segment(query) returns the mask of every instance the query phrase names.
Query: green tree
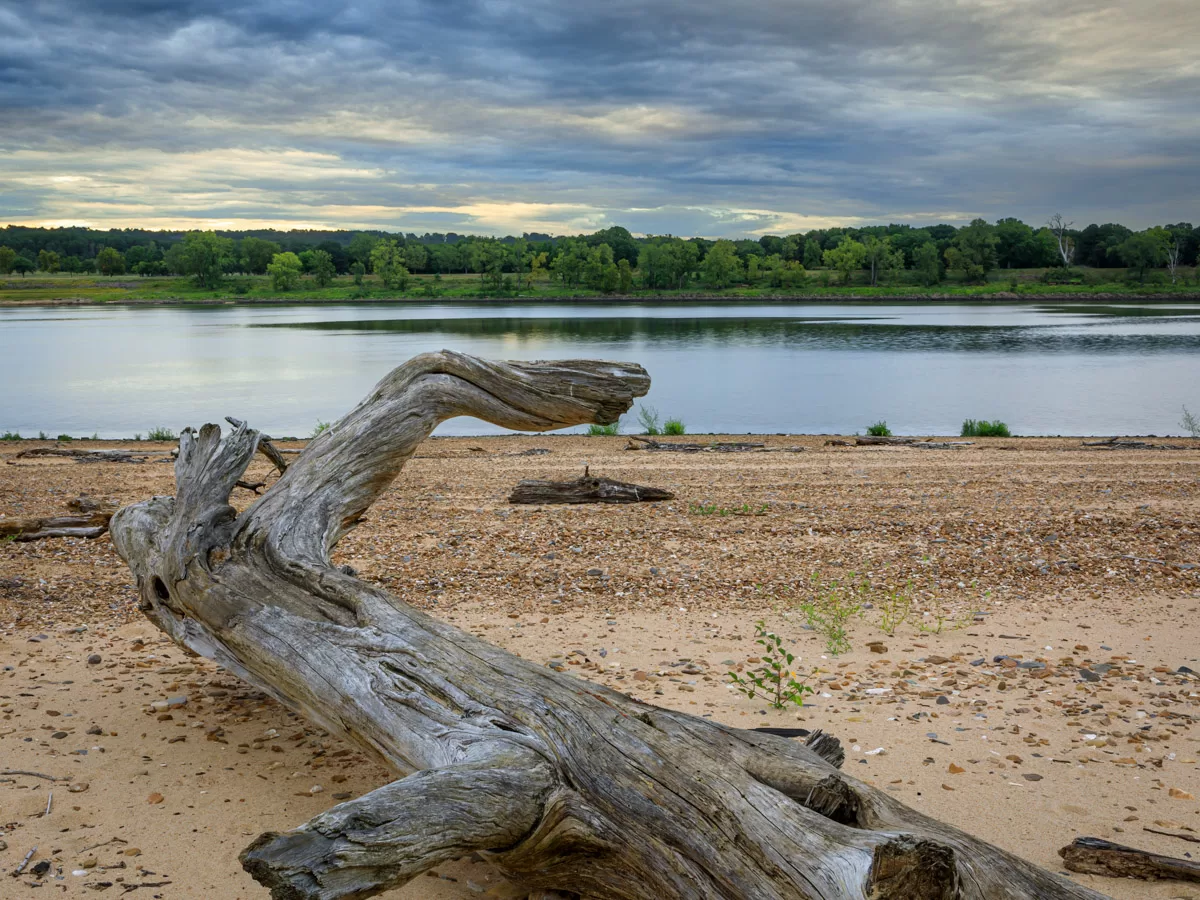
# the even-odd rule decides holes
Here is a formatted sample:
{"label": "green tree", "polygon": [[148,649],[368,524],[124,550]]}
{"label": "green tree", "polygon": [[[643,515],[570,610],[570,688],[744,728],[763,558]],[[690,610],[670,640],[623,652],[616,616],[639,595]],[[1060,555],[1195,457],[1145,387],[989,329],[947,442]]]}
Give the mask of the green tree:
{"label": "green tree", "polygon": [[667,275],[672,285],[680,289],[684,287],[688,279],[696,269],[700,257],[699,246],[693,241],[685,241],[680,238],[669,238],[664,248]]}
{"label": "green tree", "polygon": [[353,236],[347,248],[347,254],[350,260],[360,262],[369,272],[372,262],[372,253],[379,239],[367,233],[359,232]]}
{"label": "green tree", "polygon": [[826,267],[835,269],[843,273],[844,283],[849,284],[854,271],[862,268],[866,259],[866,247],[861,243],[849,237],[843,237],[839,243],[831,249],[824,251],[823,260]]}
{"label": "green tree", "polygon": [[623,258],[618,261],[619,290],[621,294],[626,295],[632,293],[633,277],[633,273],[629,261]]}
{"label": "green tree", "polygon": [[192,277],[199,286],[213,290],[221,284],[228,263],[234,258],[234,245],[232,239],[220,236],[212,231],[203,232],[195,231],[184,235],[183,241],[171,248],[166,258],[173,270]]}
{"label": "green tree", "polygon": [[1144,281],[1147,270],[1163,265],[1166,260],[1166,243],[1164,239],[1165,233],[1163,229],[1157,228],[1133,234],[1125,239],[1115,250],[1130,270],[1137,273],[1140,281]]}
{"label": "green tree", "polygon": [[96,256],[96,268],[102,275],[109,276],[123,274],[125,270],[125,259],[119,251],[112,247],[103,247]]}
{"label": "green tree", "polygon": [[583,280],[589,288],[607,293],[612,293],[618,288],[620,281],[619,271],[614,261],[613,249],[605,243],[590,249],[587,254],[587,261],[584,267]]}
{"label": "green tree", "polygon": [[760,275],[760,257],[757,255],[749,255],[746,260],[746,280],[749,285],[753,286],[758,282]]}
{"label": "green tree", "polygon": [[29,272],[35,270],[35,264],[29,259],[23,256],[16,256],[11,263],[10,271],[19,273],[23,277]]}
{"label": "green tree", "polygon": [[954,245],[946,250],[945,255],[948,267],[952,270],[961,272],[967,281],[976,282],[985,281],[987,274],[996,266],[996,247],[998,241],[995,228],[982,219],[975,219],[968,225],[960,229],[954,240]]}
{"label": "green tree", "polygon": [[365,265],[360,262],[356,261],[350,265],[350,272],[353,278],[355,285],[360,288],[363,286],[366,269]]}
{"label": "green tree", "polygon": [[282,252],[282,247],[276,242],[254,237],[245,237],[240,243],[240,252],[246,263],[247,271],[253,274],[265,274],[275,255]]}
{"label": "green tree", "polygon": [[407,287],[410,273],[404,264],[403,248],[393,239],[385,239],[377,242],[371,252],[371,265],[373,270],[379,277],[385,287],[393,290],[404,291]]}
{"label": "green tree", "polygon": [[267,267],[267,272],[271,278],[273,289],[279,291],[289,291],[295,288],[299,283],[303,268],[301,260],[295,253],[290,252],[276,253]]}
{"label": "green tree", "polygon": [[818,268],[822,265],[823,259],[822,250],[819,242],[814,239],[809,239],[804,243],[803,258],[803,264],[806,269],[813,269]]}
{"label": "green tree", "polygon": [[59,271],[60,265],[60,258],[58,253],[45,249],[39,250],[37,263],[38,269],[44,272],[51,273]]}
{"label": "green tree", "polygon": [[921,281],[928,286],[938,285],[942,278],[940,255],[936,244],[932,241],[927,241],[918,246],[913,253],[913,267]]}
{"label": "green tree", "polygon": [[8,274],[12,272],[15,261],[18,255],[16,251],[7,246],[0,246],[0,274]]}
{"label": "green tree", "polygon": [[584,277],[584,271],[589,259],[589,249],[584,242],[573,239],[567,239],[559,242],[558,252],[551,264],[551,270],[560,280],[565,287],[572,288],[578,286]]}
{"label": "green tree", "polygon": [[429,259],[429,255],[425,247],[418,243],[412,243],[405,246],[403,250],[404,265],[412,272],[425,271],[427,267]]}
{"label": "green tree", "polygon": [[904,260],[902,252],[892,248],[891,241],[888,237],[879,237],[874,234],[867,234],[863,240],[864,254],[864,264],[869,272],[871,285],[875,287],[880,276],[897,269],[903,268]]}
{"label": "green tree", "polygon": [[719,289],[726,287],[741,279],[742,275],[742,265],[732,241],[726,240],[718,240],[709,250],[701,266],[701,270],[707,283]]}
{"label": "green tree", "polygon": [[310,270],[314,280],[318,287],[325,288],[331,283],[336,274],[336,268],[331,254],[322,249],[316,249],[312,251]]}

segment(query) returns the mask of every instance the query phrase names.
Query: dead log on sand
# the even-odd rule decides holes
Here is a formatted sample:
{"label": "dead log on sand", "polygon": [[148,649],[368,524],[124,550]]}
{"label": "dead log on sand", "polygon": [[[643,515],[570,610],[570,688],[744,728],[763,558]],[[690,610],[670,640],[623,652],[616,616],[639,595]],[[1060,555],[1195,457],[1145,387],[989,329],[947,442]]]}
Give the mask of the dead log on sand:
{"label": "dead log on sand", "polygon": [[150,454],[135,454],[128,450],[119,449],[103,450],[87,450],[76,448],[57,448],[32,448],[19,452],[13,459],[45,457],[60,457],[71,458],[81,462],[109,462],[142,463],[149,459]]}
{"label": "dead log on sand", "polygon": [[630,442],[637,442],[645,446],[627,445],[626,450],[638,450],[643,449],[655,452],[748,452],[764,449],[765,444],[760,442],[711,442],[706,444],[682,442],[662,442],[635,436],[629,436]]}
{"label": "dead log on sand", "polygon": [[1114,877],[1124,877],[1148,880],[1168,879],[1192,881],[1200,881],[1200,862],[1155,854],[1092,837],[1080,837],[1058,851],[1066,868],[1074,872]]}
{"label": "dead log on sand", "polygon": [[224,437],[214,424],[182,435],[175,498],[158,497],[121,509],[111,522],[115,546],[134,572],[144,614],[179,643],[219,663],[331,732],[355,742],[402,776],[392,783],[330,809],[291,832],[262,834],[241,855],[243,866],[279,900],[363,898],[402,884],[446,860],[477,852],[523,886],[615,900],[722,898],[742,900],[917,900],[1094,900],[1102,896],[906,807],[898,800],[839,771],[839,743],[824,736],[810,746],[641,703],[626,695],[522,659],[418,610],[330,563],[330,553],[395,479],[418,446],[442,420],[466,414],[512,429],[541,431],[586,423],[612,423],[649,389],[649,378],[639,365],[585,361],[499,363],[442,351],[418,356],[387,375],[358,406],[316,439],[265,494],[239,515],[229,504],[230,492],[256,453],[259,435],[243,425]]}
{"label": "dead log on sand", "polygon": [[584,474],[576,480],[565,482],[529,479],[520,481],[510,495],[509,502],[513,504],[546,504],[629,503],[669,500],[674,498],[674,493],[661,489],[633,484],[590,475],[586,466]]}
{"label": "dead log on sand", "polygon": [[13,518],[0,518],[0,539],[9,539],[19,542],[26,542],[55,537],[72,537],[97,538],[108,530],[110,520],[116,510],[116,505],[101,502],[85,496],[67,502],[69,507],[79,510],[79,514],[60,516]]}
{"label": "dead log on sand", "polygon": [[1113,438],[1095,441],[1082,441],[1081,445],[1088,448],[1106,450],[1193,450],[1200,449],[1200,444],[1183,445],[1171,444],[1158,444],[1125,438]]}

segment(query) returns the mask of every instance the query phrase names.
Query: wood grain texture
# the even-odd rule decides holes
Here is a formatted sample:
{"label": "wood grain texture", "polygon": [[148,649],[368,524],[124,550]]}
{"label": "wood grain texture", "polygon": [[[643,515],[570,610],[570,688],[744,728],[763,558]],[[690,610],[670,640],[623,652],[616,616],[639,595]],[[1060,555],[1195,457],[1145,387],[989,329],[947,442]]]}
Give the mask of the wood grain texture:
{"label": "wood grain texture", "polygon": [[175,498],[158,497],[119,510],[111,525],[114,542],[136,576],[141,605],[147,616],[179,643],[220,663],[322,726],[368,750],[401,776],[396,782],[332,809],[289,833],[263,835],[243,853],[243,864],[278,900],[360,898],[402,883],[451,855],[477,851],[528,888],[600,898],[728,898],[732,900],[833,900],[837,898],[963,898],[967,900],[1082,900],[1101,896],[925,816],[839,771],[841,747],[827,736],[814,736],[812,746],[646,705],[628,696],[521,659],[405,604],[330,564],[330,552],[386,488],[439,421],[467,414],[507,427],[539,431],[590,422],[612,423],[649,389],[649,378],[639,365],[586,361],[501,364],[445,351],[416,357],[387,375],[358,406],[310,444],[261,498],[240,515],[228,504],[230,493],[258,449],[259,435],[243,423],[223,437],[215,424],[181,436]]}
{"label": "wood grain texture", "polygon": [[561,482],[533,479],[525,479],[519,482],[509,496],[509,502],[513,504],[552,504],[631,503],[661,501],[673,499],[675,494],[662,489],[628,483],[592,475],[585,471],[584,475],[572,481]]}

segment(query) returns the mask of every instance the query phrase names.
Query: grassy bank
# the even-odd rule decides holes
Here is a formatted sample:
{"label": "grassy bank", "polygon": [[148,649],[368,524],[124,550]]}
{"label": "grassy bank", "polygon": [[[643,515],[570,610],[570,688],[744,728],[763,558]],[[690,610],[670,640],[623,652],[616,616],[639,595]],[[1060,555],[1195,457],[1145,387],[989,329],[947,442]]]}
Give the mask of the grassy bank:
{"label": "grassy bank", "polygon": [[267,276],[229,276],[218,289],[200,288],[189,278],[44,274],[0,278],[0,305],[171,303],[286,302],[371,302],[433,300],[571,300],[645,302],[706,300],[745,301],[880,300],[996,300],[1141,299],[1200,300],[1200,286],[1193,275],[1175,284],[1126,280],[1123,270],[1090,270],[1086,282],[1071,284],[1048,284],[1040,280],[1044,270],[1015,270],[1002,272],[985,284],[969,284],[950,280],[933,287],[909,284],[869,285],[862,283],[843,284],[826,272],[814,271],[803,285],[789,289],[742,285],[719,290],[691,287],[678,290],[637,290],[624,295],[566,287],[557,282],[540,281],[522,290],[494,290],[484,285],[476,275],[415,276],[404,291],[387,288],[371,275],[359,286],[349,277],[340,277],[323,289],[306,278],[292,291],[276,291]]}

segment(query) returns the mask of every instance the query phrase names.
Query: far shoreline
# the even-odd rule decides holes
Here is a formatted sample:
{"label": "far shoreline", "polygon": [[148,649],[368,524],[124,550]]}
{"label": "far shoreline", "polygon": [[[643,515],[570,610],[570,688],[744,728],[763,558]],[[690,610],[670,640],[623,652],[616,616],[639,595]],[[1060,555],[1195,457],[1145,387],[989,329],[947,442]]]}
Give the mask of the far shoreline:
{"label": "far shoreline", "polygon": [[1123,293],[1115,292],[1029,293],[1025,292],[898,294],[862,294],[849,290],[845,293],[746,295],[709,293],[604,295],[436,297],[419,296],[340,298],[292,296],[242,297],[238,296],[98,299],[87,297],[69,297],[29,300],[0,299],[0,308],[79,307],[244,306],[312,305],[317,306],[463,304],[514,305],[575,303],[597,305],[666,305],[692,303],[717,303],[737,305],[772,304],[838,303],[875,304],[1004,304],[1126,302],[1159,304],[1200,302],[1200,292]]}

